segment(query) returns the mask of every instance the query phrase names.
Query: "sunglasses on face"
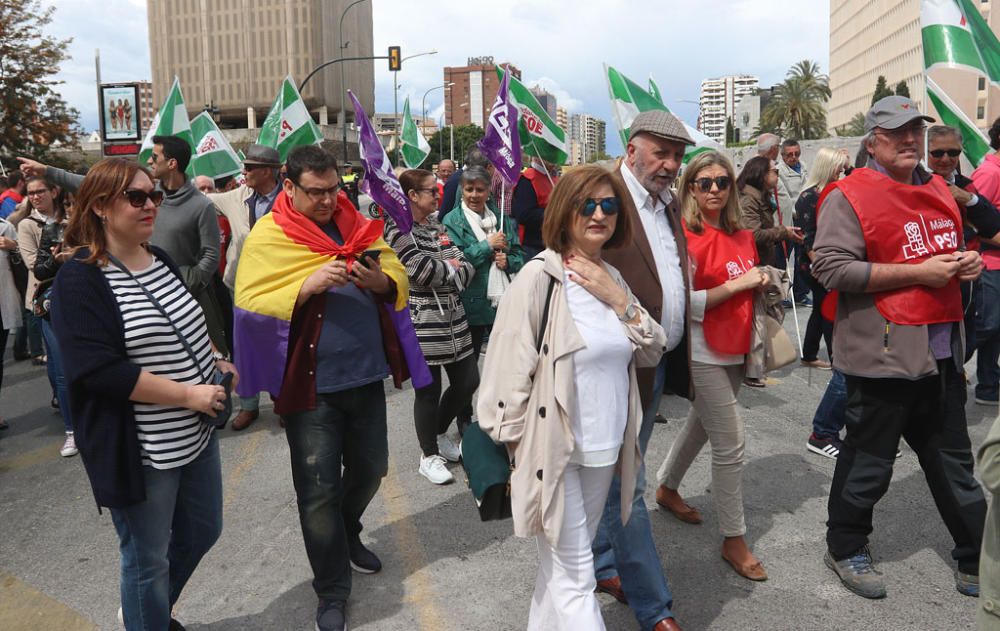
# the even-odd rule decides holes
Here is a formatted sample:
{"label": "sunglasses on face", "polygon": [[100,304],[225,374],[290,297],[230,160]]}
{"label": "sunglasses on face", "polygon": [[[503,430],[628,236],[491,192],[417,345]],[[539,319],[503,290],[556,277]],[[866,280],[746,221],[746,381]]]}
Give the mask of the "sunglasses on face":
{"label": "sunglasses on face", "polygon": [[599,199],[590,198],[586,199],[579,213],[584,217],[591,217],[599,206],[605,216],[609,216],[617,214],[619,210],[619,200],[615,197]]}
{"label": "sunglasses on face", "polygon": [[154,206],[160,206],[164,196],[163,191],[155,190],[148,192],[136,189],[127,189],[121,194],[127,199],[129,204],[135,208],[143,208],[147,200],[153,201]]}
{"label": "sunglasses on face", "polygon": [[719,191],[726,191],[730,186],[732,181],[729,176],[718,176],[714,178],[703,177],[694,180],[693,184],[696,185],[701,192],[706,193],[710,191],[713,184],[716,186]]}
{"label": "sunglasses on face", "polygon": [[932,157],[937,158],[941,158],[945,155],[951,158],[955,158],[961,155],[962,151],[959,149],[937,149],[929,152]]}

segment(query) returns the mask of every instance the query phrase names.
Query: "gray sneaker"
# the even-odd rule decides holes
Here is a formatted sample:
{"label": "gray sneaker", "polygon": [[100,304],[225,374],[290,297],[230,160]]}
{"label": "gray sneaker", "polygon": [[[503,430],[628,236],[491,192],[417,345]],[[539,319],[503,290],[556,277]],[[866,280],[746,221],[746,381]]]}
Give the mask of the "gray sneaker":
{"label": "gray sneaker", "polygon": [[980,584],[978,575],[967,574],[960,571],[956,570],[955,574],[956,584],[956,588],[958,592],[964,595],[977,598],[980,596]]}
{"label": "gray sneaker", "polygon": [[323,601],[321,600],[317,608],[315,627],[315,631],[347,631],[346,605],[346,601]]}
{"label": "gray sneaker", "polygon": [[875,569],[868,546],[864,546],[849,557],[839,561],[834,560],[829,551],[824,555],[824,563],[837,574],[844,586],[859,596],[871,599],[877,599],[886,597],[886,588],[882,574]]}

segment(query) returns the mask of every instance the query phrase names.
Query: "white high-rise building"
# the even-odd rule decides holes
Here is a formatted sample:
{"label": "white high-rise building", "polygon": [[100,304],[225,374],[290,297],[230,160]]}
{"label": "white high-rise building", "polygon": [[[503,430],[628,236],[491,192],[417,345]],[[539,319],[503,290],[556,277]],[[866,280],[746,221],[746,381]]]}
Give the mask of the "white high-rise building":
{"label": "white high-rise building", "polygon": [[726,122],[735,115],[736,107],[744,95],[750,94],[757,90],[759,81],[756,76],[748,75],[732,75],[716,78],[703,80],[701,86],[700,101],[699,130],[714,140],[720,143],[725,143]]}
{"label": "white high-rise building", "polygon": [[567,141],[576,142],[579,150],[570,152],[570,164],[577,164],[593,162],[600,155],[606,154],[606,121],[587,114],[573,114],[569,120],[569,131],[567,135]]}

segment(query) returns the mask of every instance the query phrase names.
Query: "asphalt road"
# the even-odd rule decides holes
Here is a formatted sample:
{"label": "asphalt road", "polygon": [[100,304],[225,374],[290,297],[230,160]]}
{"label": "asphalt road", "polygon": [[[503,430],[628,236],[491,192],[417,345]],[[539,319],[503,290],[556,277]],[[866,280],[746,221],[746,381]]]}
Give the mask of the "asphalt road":
{"label": "asphalt road", "polygon": [[[869,602],[846,591],[822,562],[826,498],[834,463],[804,450],[811,419],[830,373],[796,367],[773,375],[766,389],[744,389],[739,397],[747,429],[747,465],[744,476],[748,538],[770,574],[768,582],[754,584],[739,577],[718,557],[721,541],[709,487],[709,454],[702,452],[680,490],[706,516],[703,526],[689,526],[655,509],[652,482],[646,493],[656,542],[674,593],[676,616],[685,629],[970,629],[974,623],[976,602],[955,592],[948,534],[938,517],[913,453],[905,445],[889,492],[877,509],[872,551],[888,582],[888,598]],[[417,474],[419,453],[411,420],[412,390],[397,391],[389,389],[390,471],[366,516],[363,539],[382,559],[386,568],[379,575],[356,576],[349,611],[351,629],[374,631],[419,630],[510,630],[524,628],[536,569],[535,542],[512,537],[510,522],[480,523],[459,466],[454,467],[458,483],[435,487]],[[0,631],[118,629],[118,543],[108,513],[98,514],[79,458],[61,459],[62,423],[47,405],[50,397],[44,369],[7,359],[0,410],[12,427],[0,436]],[[290,477],[287,442],[268,406],[259,421],[246,431],[220,433],[224,481],[224,533],[189,583],[176,610],[191,631],[311,630],[315,606]],[[656,426],[647,458],[651,478],[677,435],[688,404],[669,396],[661,406],[670,423]],[[603,595],[601,601],[609,630],[638,629],[628,608]],[[967,413],[974,446],[982,441],[997,411],[969,403]]]}

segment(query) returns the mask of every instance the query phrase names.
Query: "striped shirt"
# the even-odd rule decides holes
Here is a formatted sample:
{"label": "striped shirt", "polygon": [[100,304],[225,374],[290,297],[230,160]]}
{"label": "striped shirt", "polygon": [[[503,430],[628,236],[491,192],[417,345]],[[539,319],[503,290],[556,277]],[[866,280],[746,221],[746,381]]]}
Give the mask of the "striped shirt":
{"label": "striped shirt", "polygon": [[[180,383],[203,384],[214,369],[212,350],[203,313],[199,305],[176,275],[160,260],[154,257],[152,265],[141,271],[133,271],[135,281],[116,266],[108,265],[103,270],[120,309],[124,324],[126,352],[129,360],[148,372]],[[213,429],[200,421],[198,413],[187,408],[133,402],[134,411],[143,464],[158,469],[169,469],[185,465],[195,459],[206,446]],[[200,369],[196,365],[166,318],[136,282],[146,287],[169,314],[174,326],[184,335],[200,362]]]}

